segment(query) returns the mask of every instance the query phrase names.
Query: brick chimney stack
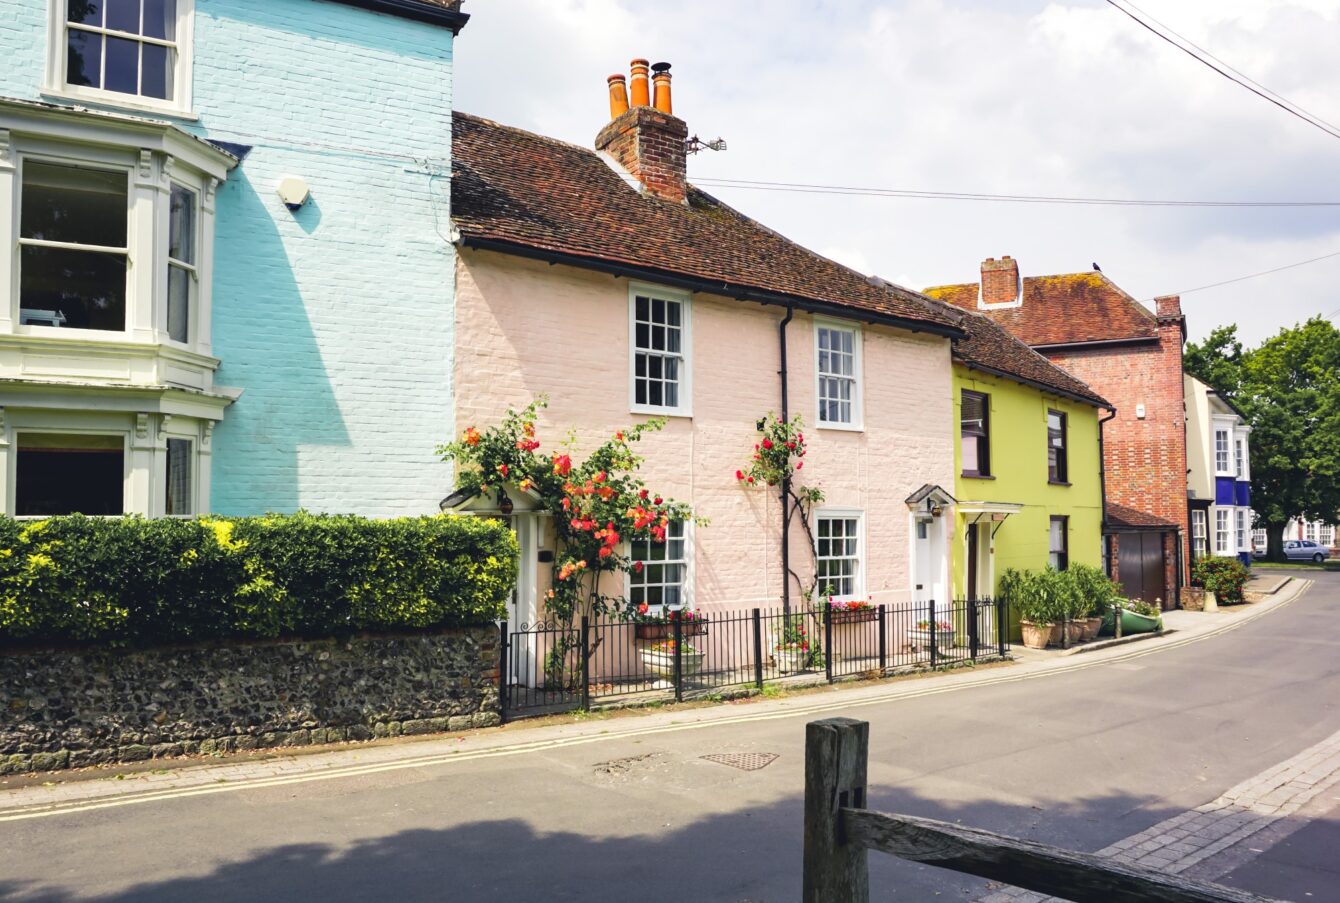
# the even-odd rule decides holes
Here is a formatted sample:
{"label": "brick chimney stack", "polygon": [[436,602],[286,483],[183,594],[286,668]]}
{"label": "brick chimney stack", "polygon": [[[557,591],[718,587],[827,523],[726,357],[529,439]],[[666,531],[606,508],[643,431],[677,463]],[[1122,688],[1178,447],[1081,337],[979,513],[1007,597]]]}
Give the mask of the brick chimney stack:
{"label": "brick chimney stack", "polygon": [[686,162],[688,130],[684,121],[672,114],[670,63],[658,63],[651,67],[655,74],[654,107],[647,84],[647,61],[638,59],[632,61],[631,107],[623,108],[621,92],[622,78],[611,77],[611,120],[598,134],[595,144],[597,150],[608,154],[641,183],[645,192],[661,199],[682,204],[687,202]]}
{"label": "brick chimney stack", "polygon": [[1007,255],[998,261],[993,258],[989,258],[981,263],[981,291],[980,304],[985,305],[993,305],[1019,302],[1021,298],[1019,270],[1017,261]]}
{"label": "brick chimney stack", "polygon": [[1166,329],[1176,329],[1184,342],[1186,335],[1186,321],[1180,305],[1180,295],[1168,295],[1155,298],[1156,312],[1160,332]]}

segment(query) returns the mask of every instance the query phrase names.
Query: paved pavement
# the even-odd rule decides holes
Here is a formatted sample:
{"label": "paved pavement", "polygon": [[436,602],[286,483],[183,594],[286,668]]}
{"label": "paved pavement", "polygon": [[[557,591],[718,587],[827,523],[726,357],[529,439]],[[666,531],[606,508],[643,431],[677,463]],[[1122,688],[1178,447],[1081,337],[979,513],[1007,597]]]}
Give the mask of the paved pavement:
{"label": "paved pavement", "polygon": [[[945,819],[1075,849],[1102,850],[1213,802],[1340,732],[1340,639],[1334,631],[1340,576],[1317,575],[1317,584],[1295,602],[1199,618],[1226,631],[1199,641],[1194,625],[1165,639],[1044,662],[698,710],[678,710],[537,729],[523,726],[450,738],[0,793],[0,898],[30,901],[105,900],[496,900],[783,901],[795,899],[799,881],[803,723],[838,713],[871,720],[871,807]],[[871,861],[877,899],[978,898],[992,890],[981,881],[880,856]],[[1279,876],[1291,860],[1256,858],[1230,865],[1227,880],[1269,893],[1292,886]],[[1304,852],[1329,837],[1299,817],[1326,801],[1329,790],[1247,839],[1299,824],[1288,840]],[[1240,851],[1237,843],[1201,863]]]}

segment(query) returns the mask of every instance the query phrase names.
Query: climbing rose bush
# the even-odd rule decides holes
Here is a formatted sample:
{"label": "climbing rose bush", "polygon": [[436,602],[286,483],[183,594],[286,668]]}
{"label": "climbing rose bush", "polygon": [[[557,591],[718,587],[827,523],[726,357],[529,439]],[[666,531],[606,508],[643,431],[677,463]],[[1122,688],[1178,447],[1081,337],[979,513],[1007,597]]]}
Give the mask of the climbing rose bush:
{"label": "climbing rose bush", "polygon": [[501,501],[506,484],[536,496],[539,509],[552,513],[558,548],[547,606],[549,613],[567,625],[581,612],[632,614],[632,605],[623,595],[604,595],[601,591],[601,576],[618,572],[640,573],[645,563],[628,557],[627,550],[632,542],[664,543],[671,522],[695,520],[691,507],[650,490],[637,473],[643,460],[631,448],[647,433],[662,430],[665,420],[655,419],[618,431],[581,461],[571,438],[558,449],[544,452],[535,427],[536,416],[548,403],[541,397],[520,411],[510,410],[498,425],[484,429],[468,426],[459,439],[438,449],[443,458],[457,463],[457,488],[478,494],[496,493]]}

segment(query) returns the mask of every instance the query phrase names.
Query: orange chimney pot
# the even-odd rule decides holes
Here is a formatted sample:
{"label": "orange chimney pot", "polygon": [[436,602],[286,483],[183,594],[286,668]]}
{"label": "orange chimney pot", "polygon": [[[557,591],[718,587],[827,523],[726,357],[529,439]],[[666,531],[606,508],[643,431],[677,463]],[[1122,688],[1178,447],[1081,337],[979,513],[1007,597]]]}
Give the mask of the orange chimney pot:
{"label": "orange chimney pot", "polygon": [[653,66],[654,105],[656,109],[669,115],[673,115],[671,84],[670,63],[660,62]]}
{"label": "orange chimney pot", "polygon": [[650,105],[649,72],[649,62],[645,59],[633,59],[631,63],[631,105],[635,107]]}
{"label": "orange chimney pot", "polygon": [[608,76],[610,111],[611,119],[617,118],[629,110],[629,101],[626,87],[625,78],[621,73]]}

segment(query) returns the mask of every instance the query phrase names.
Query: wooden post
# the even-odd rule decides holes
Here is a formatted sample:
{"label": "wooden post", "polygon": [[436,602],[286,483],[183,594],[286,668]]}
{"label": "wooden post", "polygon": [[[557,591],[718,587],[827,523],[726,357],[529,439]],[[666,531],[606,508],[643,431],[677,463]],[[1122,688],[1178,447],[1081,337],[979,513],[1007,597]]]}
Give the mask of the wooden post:
{"label": "wooden post", "polygon": [[864,809],[866,802],[866,783],[869,723],[845,718],[833,718],[811,722],[806,726],[805,798],[803,866],[803,903],[869,903],[869,889],[866,849],[846,842],[841,830],[840,813],[843,808]]}

